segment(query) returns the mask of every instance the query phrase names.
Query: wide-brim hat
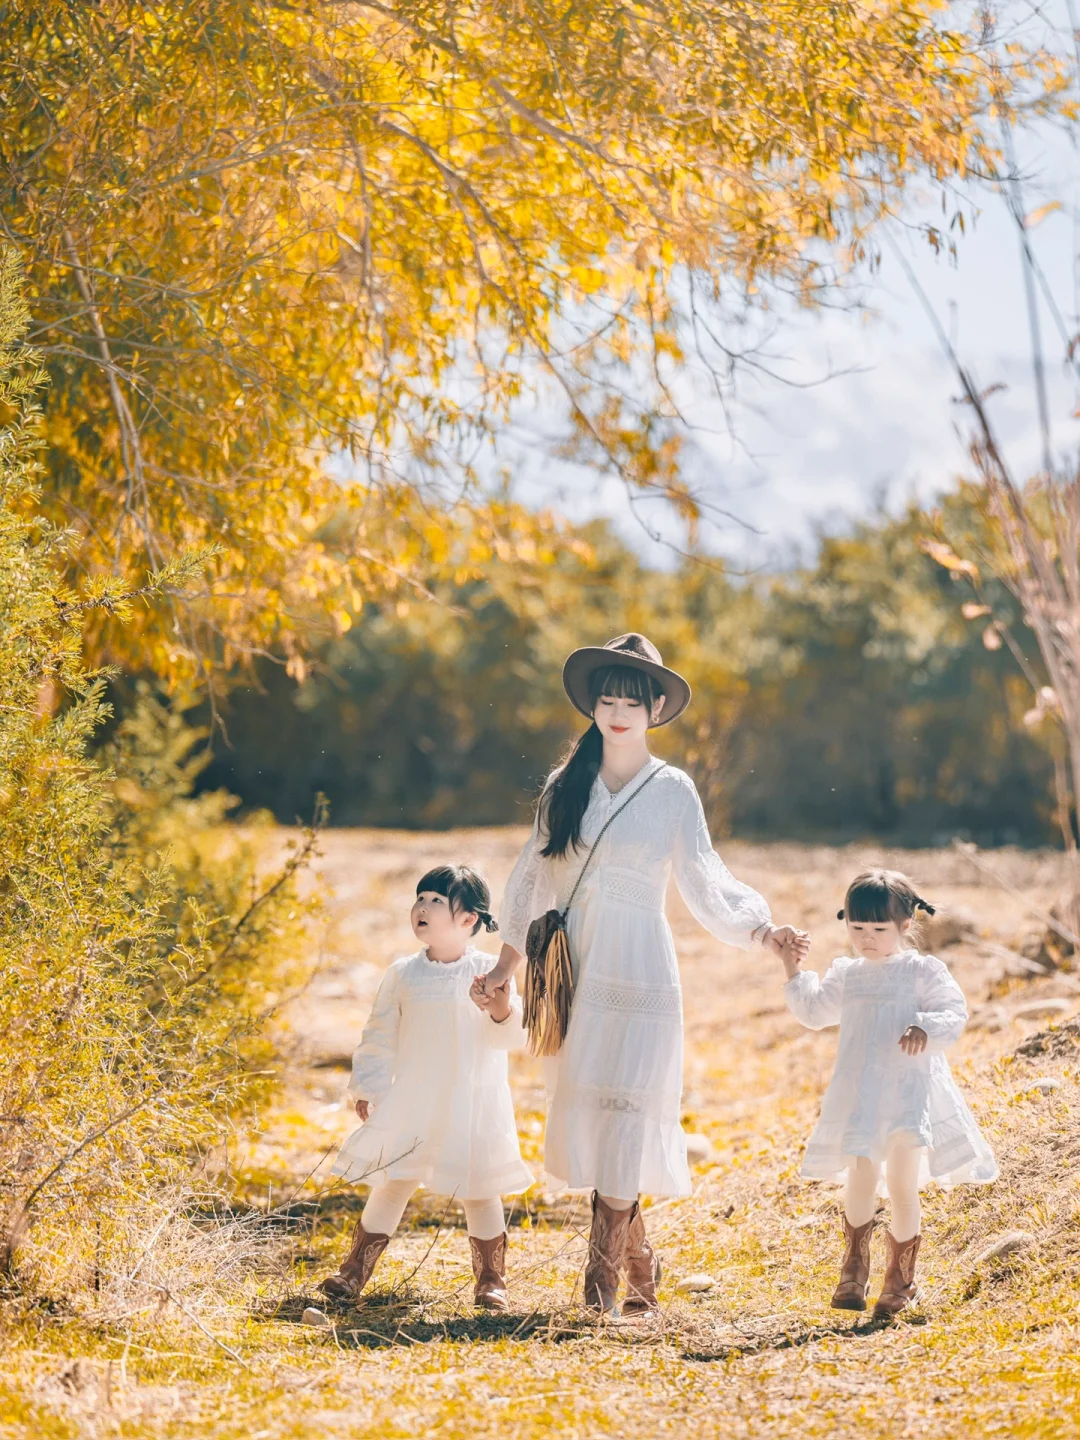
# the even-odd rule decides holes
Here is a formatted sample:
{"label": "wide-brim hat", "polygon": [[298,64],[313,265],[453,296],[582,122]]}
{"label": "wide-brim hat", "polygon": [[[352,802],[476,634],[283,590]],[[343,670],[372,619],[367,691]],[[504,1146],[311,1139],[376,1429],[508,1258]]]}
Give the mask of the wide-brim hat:
{"label": "wide-brim hat", "polygon": [[683,677],[663,664],[660,652],[644,635],[632,632],[615,638],[600,647],[593,646],[580,648],[571,653],[564,665],[562,676],[565,690],[574,706],[583,714],[592,719],[589,689],[590,675],[599,668],[614,665],[625,666],[643,671],[655,679],[664,694],[664,704],[656,728],[670,723],[685,710],[691,699],[691,688]]}

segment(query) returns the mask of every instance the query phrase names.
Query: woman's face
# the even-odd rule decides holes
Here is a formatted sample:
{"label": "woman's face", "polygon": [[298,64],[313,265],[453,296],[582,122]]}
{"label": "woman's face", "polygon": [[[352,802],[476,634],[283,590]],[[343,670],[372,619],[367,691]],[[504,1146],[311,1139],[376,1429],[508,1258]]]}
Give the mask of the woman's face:
{"label": "woman's face", "polygon": [[631,697],[602,695],[598,698],[593,714],[593,718],[607,745],[626,746],[640,745],[644,739],[650,724],[658,720],[663,704],[663,697],[655,703],[651,710],[643,702]]}

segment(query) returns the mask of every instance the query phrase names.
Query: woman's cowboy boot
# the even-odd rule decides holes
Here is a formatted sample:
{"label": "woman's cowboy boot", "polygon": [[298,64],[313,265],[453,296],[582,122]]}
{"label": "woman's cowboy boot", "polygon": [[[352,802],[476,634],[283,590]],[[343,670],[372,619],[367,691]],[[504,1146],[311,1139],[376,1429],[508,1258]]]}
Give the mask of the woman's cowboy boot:
{"label": "woman's cowboy boot", "polygon": [[917,1235],[903,1242],[897,1242],[891,1233],[886,1231],[887,1261],[881,1294],[875,1305],[872,1318],[878,1320],[891,1320],[917,1298],[918,1290],[915,1278],[916,1261],[922,1236]]}
{"label": "woman's cowboy boot", "polygon": [[584,1280],[584,1301],[588,1308],[607,1313],[615,1311],[620,1274],[624,1264],[633,1206],[620,1210],[610,1208],[594,1190],[592,1201],[592,1219]]}
{"label": "woman's cowboy boot", "polygon": [[659,1309],[655,1288],[661,1277],[662,1267],[648,1239],[639,1203],[635,1202],[632,1209],[625,1254],[627,1285],[627,1295],[622,1308],[623,1317],[638,1316]]}
{"label": "woman's cowboy boot", "polygon": [[505,1274],[507,1237],[506,1232],[492,1239],[483,1240],[470,1236],[469,1240],[475,1284],[474,1301],[476,1306],[500,1311],[508,1309],[508,1296]]}
{"label": "woman's cowboy boot", "polygon": [[322,1293],[334,1299],[357,1299],[367,1284],[379,1259],[389,1242],[390,1236],[365,1232],[361,1219],[355,1227],[350,1251],[337,1272],[323,1280],[318,1287]]}
{"label": "woman's cowboy boot", "polygon": [[847,1246],[842,1264],[841,1275],[831,1301],[832,1308],[864,1312],[866,1308],[866,1298],[869,1286],[871,1240],[875,1222],[873,1217],[861,1226],[853,1227],[844,1216],[843,1223]]}

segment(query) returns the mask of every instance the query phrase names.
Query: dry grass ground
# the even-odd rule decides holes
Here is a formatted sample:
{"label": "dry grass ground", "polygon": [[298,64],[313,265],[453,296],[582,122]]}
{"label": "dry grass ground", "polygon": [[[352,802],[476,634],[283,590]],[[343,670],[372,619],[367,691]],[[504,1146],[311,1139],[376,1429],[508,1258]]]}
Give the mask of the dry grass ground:
{"label": "dry grass ground", "polygon": [[[250,1440],[328,1437],[685,1437],[1071,1437],[1080,1434],[1080,1156],[1078,1046],[1067,1021],[1080,1007],[1080,983],[1070,976],[1028,979],[1013,953],[1033,926],[1029,908],[1050,905],[1058,879],[1054,856],[1000,853],[991,860],[1011,889],[998,886],[950,851],[891,856],[936,900],[970,911],[976,929],[939,952],[952,965],[975,1016],[952,1061],[1003,1165],[997,1185],[927,1195],[923,1305],[903,1323],[881,1329],[827,1308],[840,1251],[835,1190],[797,1180],[798,1155],[831,1065],[836,1034],[804,1032],[784,1010],[779,963],[723,948],[696,927],[673,895],[670,910],[683,968],[687,1033],[685,1123],[713,1147],[695,1168],[692,1198],[653,1205],[647,1221],[665,1264],[659,1320],[596,1325],[579,1308],[584,1205],[534,1191],[512,1211],[510,1266],[514,1305],[509,1316],[477,1317],[471,1309],[466,1241],[457,1207],[423,1197],[393,1243],[364,1308],[332,1310],[329,1329],[301,1323],[319,1276],[332,1266],[360,1197],[328,1185],[324,1154],[349,1131],[344,1064],[386,962],[413,947],[406,915],[417,873],[436,859],[473,859],[501,886],[522,835],[517,829],[438,835],[331,832],[323,864],[333,906],[320,975],[293,1015],[298,1052],[282,1103],[232,1148],[236,1182],[245,1201],[229,1217],[162,1207],[123,1255],[109,1255],[85,1292],[32,1307],[13,1297],[6,1302],[8,1364],[0,1384],[0,1436],[246,1437]],[[818,968],[843,949],[835,913],[850,874],[882,851],[729,844],[723,852],[734,871],[767,894],[777,916],[810,926]],[[543,1104],[536,1065],[519,1056],[513,1076],[525,1154],[538,1161]],[[699,1299],[676,1295],[675,1281],[694,1271],[716,1279]],[[1055,1025],[1016,1012],[1034,1000],[1057,1001]],[[1021,1247],[980,1259],[997,1240],[1022,1230]]]}

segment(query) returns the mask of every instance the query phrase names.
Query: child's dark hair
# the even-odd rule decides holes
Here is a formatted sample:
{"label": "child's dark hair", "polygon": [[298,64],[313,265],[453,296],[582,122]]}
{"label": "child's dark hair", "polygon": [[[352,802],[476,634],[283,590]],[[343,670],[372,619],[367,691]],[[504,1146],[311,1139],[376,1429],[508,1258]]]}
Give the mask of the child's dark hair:
{"label": "child's dark hair", "polygon": [[474,936],[482,926],[489,933],[497,930],[498,926],[490,911],[491,898],[489,886],[478,872],[465,865],[443,865],[432,868],[417,882],[416,893],[430,892],[442,895],[448,900],[451,913],[475,912],[478,918],[471,932]]}
{"label": "child's dark hair", "polygon": [[[546,857],[560,858],[579,847],[581,840],[581,825],[603,757],[603,737],[594,720],[573,745],[564,763],[540,799],[541,816],[547,831],[547,842],[540,854]],[[633,699],[650,709],[663,694],[662,688],[650,674],[634,667],[616,663],[596,668],[589,677],[590,709],[594,711],[601,696]]]}
{"label": "child's dark hair", "polygon": [[844,908],[838,912],[837,918],[857,923],[885,923],[891,921],[899,925],[912,918],[918,909],[932,916],[936,909],[918,895],[908,877],[897,871],[878,868],[873,868],[859,874],[851,883],[846,894]]}

